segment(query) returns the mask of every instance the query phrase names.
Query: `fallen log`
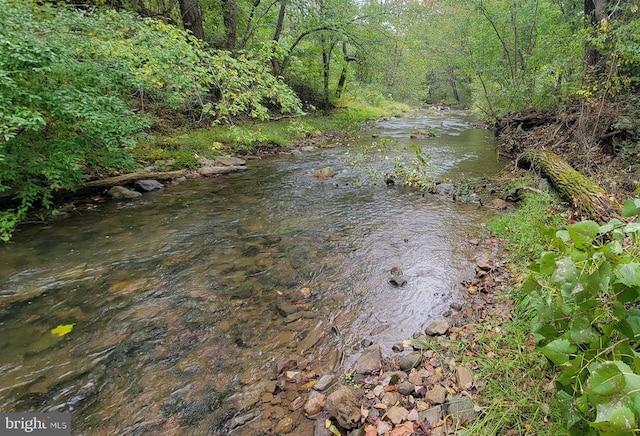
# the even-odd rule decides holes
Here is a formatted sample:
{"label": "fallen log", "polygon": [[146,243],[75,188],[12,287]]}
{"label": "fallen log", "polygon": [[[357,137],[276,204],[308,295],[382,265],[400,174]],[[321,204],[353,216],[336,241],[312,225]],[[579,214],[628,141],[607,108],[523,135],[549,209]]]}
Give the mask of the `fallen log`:
{"label": "fallen log", "polygon": [[533,169],[539,171],[548,178],[557,191],[570,200],[573,206],[583,217],[603,222],[617,216],[615,205],[603,189],[588,178],[574,169],[556,154],[548,150],[528,149],[518,157],[517,163],[520,168]]}
{"label": "fallen log", "polygon": [[178,171],[162,172],[154,172],[132,173],[86,182],[82,187],[89,188],[106,188],[122,184],[126,184],[140,180],[150,179],[159,180],[169,180],[184,176],[187,174],[187,170],[176,170]]}

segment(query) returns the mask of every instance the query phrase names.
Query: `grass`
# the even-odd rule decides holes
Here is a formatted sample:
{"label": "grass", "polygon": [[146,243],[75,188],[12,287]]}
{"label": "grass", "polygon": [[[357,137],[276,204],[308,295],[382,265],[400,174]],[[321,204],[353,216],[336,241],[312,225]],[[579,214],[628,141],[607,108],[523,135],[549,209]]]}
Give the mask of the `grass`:
{"label": "grass", "polygon": [[526,195],[520,208],[514,212],[504,214],[487,225],[494,236],[504,239],[510,262],[510,282],[495,294],[496,308],[488,318],[465,328],[473,332],[474,350],[469,349],[469,336],[464,336],[453,349],[466,349],[461,353],[463,363],[475,367],[476,380],[484,384],[475,401],[481,408],[480,417],[465,430],[467,435],[566,435],[556,404],[553,383],[555,372],[546,359],[535,347],[535,340],[530,333],[530,323],[533,309],[528,303],[528,298],[520,289],[519,283],[527,274],[528,266],[533,257],[549,245],[549,226],[560,226],[565,221],[560,214],[561,206],[558,197],[545,193]]}
{"label": "grass", "polygon": [[213,158],[223,155],[245,155],[273,149],[286,148],[305,138],[316,137],[329,132],[349,135],[357,132],[364,122],[385,117],[399,115],[409,110],[409,106],[384,100],[379,106],[372,106],[356,101],[345,100],[340,102],[334,110],[327,114],[316,112],[299,117],[272,121],[245,120],[232,125],[214,125],[207,128],[193,129],[158,138],[151,138],[141,142],[134,152],[135,158],[144,166],[161,160],[164,167],[159,170],[169,170],[183,168],[192,168],[197,166],[198,157]]}
{"label": "grass", "polygon": [[507,247],[510,253],[510,258],[513,262],[526,263],[545,249],[549,236],[549,231],[561,227],[567,220],[560,215],[561,208],[560,199],[553,193],[542,192],[542,193],[526,195],[516,213],[507,213],[489,223],[488,228],[493,234],[508,241]]}

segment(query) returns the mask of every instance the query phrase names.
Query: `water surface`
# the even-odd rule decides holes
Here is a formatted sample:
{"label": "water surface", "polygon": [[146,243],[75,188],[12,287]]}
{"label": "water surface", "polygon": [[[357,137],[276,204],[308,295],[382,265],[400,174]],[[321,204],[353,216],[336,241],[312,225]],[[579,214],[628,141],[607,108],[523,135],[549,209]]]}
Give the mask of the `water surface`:
{"label": "water surface", "polygon": [[[257,418],[235,432],[239,434],[259,434],[273,427],[278,418],[261,416],[261,403],[250,398],[276,376],[284,360],[304,358],[316,374],[349,369],[364,338],[381,343],[388,355],[392,344],[407,338],[447,311],[451,302],[459,301],[459,282],[473,274],[473,248],[464,239],[479,232],[492,212],[484,208],[381,183],[363,183],[358,170],[351,169],[345,147],[336,147],[248,162],[249,172],[216,178],[188,180],[132,201],[113,201],[51,225],[23,227],[11,243],[0,247],[0,411],[72,411],[74,434],[224,434],[234,416],[250,413]],[[470,115],[460,112],[430,115],[419,111],[409,116],[380,122],[359,139],[366,142],[379,135],[405,143],[413,141],[428,148],[438,177],[487,175],[499,171],[491,132],[474,127]],[[388,283],[390,268],[401,267],[409,283],[398,289]],[[327,181],[312,177],[314,171],[330,165],[338,174]],[[429,128],[436,132],[436,138],[409,139],[411,130]],[[60,338],[49,333],[54,326],[74,324],[68,335]]]}

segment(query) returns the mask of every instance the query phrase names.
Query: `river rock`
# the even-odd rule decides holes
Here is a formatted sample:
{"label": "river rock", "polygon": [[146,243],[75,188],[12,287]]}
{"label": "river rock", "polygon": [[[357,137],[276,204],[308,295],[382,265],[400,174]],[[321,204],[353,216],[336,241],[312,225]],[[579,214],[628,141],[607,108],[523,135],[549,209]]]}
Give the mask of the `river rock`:
{"label": "river rock", "polygon": [[226,426],[227,426],[229,430],[232,430],[243,425],[252,420],[261,414],[259,410],[253,411],[245,414],[239,415],[230,420]]}
{"label": "river rock", "polygon": [[427,391],[425,395],[425,399],[429,400],[433,404],[441,404],[445,402],[447,391],[442,385],[436,384],[431,389]]}
{"label": "river rock", "polygon": [[400,362],[400,370],[406,371],[416,367],[420,365],[422,361],[422,352],[415,351],[403,357]]}
{"label": "river rock", "polygon": [[139,191],[144,192],[149,192],[162,189],[164,188],[164,185],[156,180],[149,179],[147,180],[139,180],[134,183],[134,187]]}
{"label": "river rock", "polygon": [[320,179],[326,179],[334,177],[337,174],[335,170],[331,167],[327,167],[319,169],[314,173],[314,175],[313,176]]}
{"label": "river rock", "polygon": [[428,325],[425,330],[425,333],[430,336],[440,336],[446,334],[450,327],[449,321],[442,319],[433,322]]}
{"label": "river rock", "polygon": [[279,435],[282,434],[287,434],[292,432],[296,428],[298,423],[294,415],[289,415],[280,420],[276,426],[274,432]]}
{"label": "river rock", "polygon": [[471,399],[465,396],[455,396],[450,398],[447,405],[448,414],[452,417],[455,425],[461,424],[475,420],[477,416]]}
{"label": "river rock", "polygon": [[506,210],[507,208],[507,202],[501,199],[497,198],[491,201],[491,206],[497,210]]}
{"label": "river rock", "polygon": [[456,379],[459,390],[465,390],[470,389],[473,385],[473,373],[470,369],[462,365],[456,366]]}
{"label": "river rock", "polygon": [[314,384],[313,388],[318,391],[323,391],[330,387],[334,382],[336,378],[335,375],[329,374],[328,375],[324,375],[318,379],[318,381]]}
{"label": "river rock", "polygon": [[281,301],[276,304],[276,310],[278,314],[284,317],[293,314],[297,312],[297,307],[293,304],[287,301]]}
{"label": "river rock", "polygon": [[394,276],[389,279],[389,283],[396,287],[400,287],[404,286],[407,282],[407,280],[404,275],[400,275],[398,276]]}
{"label": "river rock", "polygon": [[387,416],[392,422],[395,425],[401,424],[404,420],[405,421],[409,413],[407,409],[401,406],[392,406],[387,412]]}
{"label": "river rock", "polygon": [[404,351],[405,348],[403,343],[397,343],[392,346],[392,351],[397,352],[395,353]]}
{"label": "river rock", "polygon": [[454,185],[452,184],[446,183],[436,184],[435,190],[436,194],[446,196],[448,196],[452,194],[454,190]]}
{"label": "river rock", "polygon": [[298,345],[298,353],[303,354],[314,346],[325,334],[324,329],[323,322],[319,321],[314,328],[306,336]]}
{"label": "river rock", "polygon": [[400,394],[405,395],[411,395],[414,393],[415,389],[415,385],[412,383],[408,381],[403,381],[397,386],[397,390]]}
{"label": "river rock", "polygon": [[378,373],[382,366],[381,362],[382,358],[381,348],[379,344],[375,344],[365,349],[365,350],[358,360],[355,366],[354,372],[358,374],[369,374]]}
{"label": "river rock", "polygon": [[203,176],[211,176],[230,173],[243,171],[247,170],[247,166],[204,166],[197,170]]}
{"label": "river rock", "polygon": [[325,404],[326,396],[316,391],[311,391],[309,397],[304,405],[304,411],[307,416],[313,416],[319,413],[323,410]]}
{"label": "river rock", "polygon": [[496,268],[495,267],[494,263],[493,263],[491,254],[487,252],[479,256],[476,260],[476,270],[483,271],[491,271]]}
{"label": "river rock", "polygon": [[246,164],[246,160],[235,157],[217,157],[215,161],[216,162],[222,165],[227,166],[242,166]]}
{"label": "river rock", "polygon": [[107,191],[107,195],[115,199],[130,199],[139,197],[142,195],[140,192],[134,191],[122,186],[113,186]]}
{"label": "river rock", "polygon": [[352,429],[358,426],[360,419],[361,413],[359,400],[353,391],[348,386],[341,386],[327,397],[325,407],[330,416],[336,419],[339,425],[347,430]]}

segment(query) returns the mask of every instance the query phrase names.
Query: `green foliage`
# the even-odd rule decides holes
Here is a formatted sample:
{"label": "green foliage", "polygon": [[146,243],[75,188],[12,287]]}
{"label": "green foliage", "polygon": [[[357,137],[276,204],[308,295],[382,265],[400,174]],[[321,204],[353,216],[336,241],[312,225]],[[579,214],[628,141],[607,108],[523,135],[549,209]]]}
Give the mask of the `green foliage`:
{"label": "green foliage", "polygon": [[528,262],[547,248],[552,236],[550,229],[559,227],[564,221],[559,212],[559,202],[558,198],[546,193],[537,194],[529,193],[522,201],[519,208],[514,212],[506,213],[488,223],[487,228],[498,236],[509,240],[510,254],[514,260]]}
{"label": "green foliage", "polygon": [[[614,219],[604,226],[588,221],[571,224],[556,233],[553,243],[555,250],[543,252],[532,268],[533,272],[523,287],[534,307],[533,330],[541,351],[560,371],[557,381],[558,395],[570,434],[626,435],[639,432],[638,423],[640,419],[640,355],[638,351],[640,335],[640,311],[637,307],[640,297],[640,224],[633,222],[627,223]],[[637,216],[640,211],[640,200],[630,200],[625,205],[623,216]]]}
{"label": "green foliage", "polygon": [[591,49],[597,51],[606,63],[607,70],[595,75],[579,93],[590,103],[594,105],[605,96],[614,99],[636,94],[640,81],[640,15],[637,4],[630,2],[620,2],[612,13],[613,19],[602,21],[597,28],[584,32],[584,38]]}
{"label": "green foliage", "polygon": [[[269,58],[270,49],[232,56],[229,52],[211,52],[186,32],[161,22],[107,9],[80,10],[39,5],[30,1],[0,0],[0,92],[0,192],[8,192],[15,200],[15,206],[0,213],[0,239],[7,240],[16,226],[33,208],[50,206],[53,193],[61,188],[72,190],[82,184],[86,177],[104,176],[135,167],[131,152],[136,145],[138,134],[151,125],[153,119],[144,112],[180,111],[197,117],[210,116],[219,122],[244,112],[254,118],[267,119],[271,107],[286,112],[300,112],[300,102],[284,82],[270,74],[265,60]],[[190,166],[193,159],[183,152],[179,162]],[[208,97],[212,88],[215,95],[213,101]]]}

